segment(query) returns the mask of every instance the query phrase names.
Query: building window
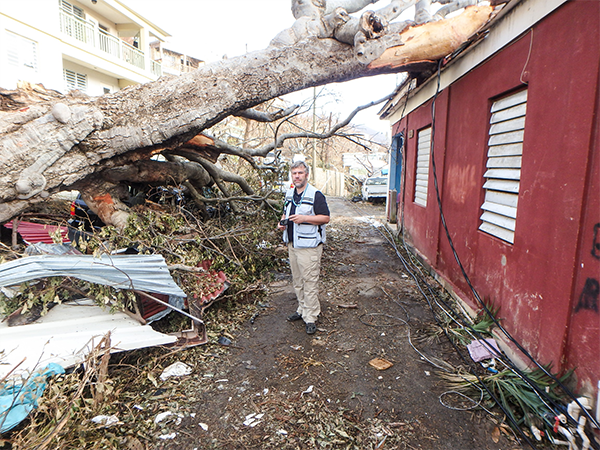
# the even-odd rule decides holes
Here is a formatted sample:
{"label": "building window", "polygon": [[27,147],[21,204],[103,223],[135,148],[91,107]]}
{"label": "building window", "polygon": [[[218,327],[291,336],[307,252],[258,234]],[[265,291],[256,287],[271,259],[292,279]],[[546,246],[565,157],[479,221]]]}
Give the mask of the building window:
{"label": "building window", "polygon": [[85,92],[87,88],[87,75],[85,74],[78,73],[72,70],[64,69],[63,72],[66,89],[68,91],[75,90],[79,90]]}
{"label": "building window", "polygon": [[527,98],[527,89],[493,102],[491,109],[491,115],[488,146],[487,170],[484,175],[484,183],[485,199],[481,208],[483,212],[481,217],[482,223],[478,229],[513,244],[517,213],[517,208],[520,180],[523,144]]}
{"label": "building window", "polygon": [[414,202],[426,208],[427,202],[428,182],[431,147],[431,127],[418,131],[417,144],[417,158],[415,182],[415,195]]}
{"label": "building window", "polygon": [[84,10],[64,0],[59,0],[60,6],[63,11],[75,17],[85,20],[85,14]]}
{"label": "building window", "polygon": [[34,41],[8,31],[6,33],[7,43],[6,47],[7,51],[7,61],[8,65],[16,69],[18,76],[23,76],[27,73],[37,73],[38,68],[37,63],[37,43]]}

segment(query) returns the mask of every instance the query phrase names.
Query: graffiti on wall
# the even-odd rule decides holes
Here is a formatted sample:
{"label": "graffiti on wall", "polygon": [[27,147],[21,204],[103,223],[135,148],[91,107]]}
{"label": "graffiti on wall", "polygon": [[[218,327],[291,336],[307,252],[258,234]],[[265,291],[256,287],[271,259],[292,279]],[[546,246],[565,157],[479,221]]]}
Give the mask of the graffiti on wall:
{"label": "graffiti on wall", "polygon": [[593,244],[591,253],[594,258],[600,259],[600,223],[598,223],[594,225],[593,242]]}
{"label": "graffiti on wall", "polygon": [[598,311],[598,301],[600,293],[600,284],[597,279],[587,278],[581,294],[579,298],[579,301],[575,309],[576,313],[583,309],[591,310],[597,313]]}

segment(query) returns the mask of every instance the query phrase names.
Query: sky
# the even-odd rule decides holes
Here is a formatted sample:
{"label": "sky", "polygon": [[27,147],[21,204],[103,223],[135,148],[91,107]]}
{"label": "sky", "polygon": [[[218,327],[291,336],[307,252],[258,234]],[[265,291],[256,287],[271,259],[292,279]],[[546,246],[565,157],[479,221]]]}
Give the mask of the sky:
{"label": "sky", "polygon": [[[165,46],[168,48],[208,62],[219,60],[225,55],[229,58],[265,48],[276,34],[292,25],[294,21],[291,11],[291,0],[122,0],[123,2],[172,36]],[[382,98],[392,92],[401,78],[397,75],[381,75],[376,77],[365,78],[343,83],[330,84],[326,89],[327,94],[317,99],[317,110],[327,114],[331,112],[338,114],[342,120],[357,107]],[[360,112],[353,121],[353,125],[362,125],[385,135],[390,135],[390,122],[379,120],[377,113],[383,105],[379,105]],[[285,97],[289,101],[297,104],[306,99],[313,99],[313,88]],[[378,9],[389,2],[381,1],[368,9]]]}

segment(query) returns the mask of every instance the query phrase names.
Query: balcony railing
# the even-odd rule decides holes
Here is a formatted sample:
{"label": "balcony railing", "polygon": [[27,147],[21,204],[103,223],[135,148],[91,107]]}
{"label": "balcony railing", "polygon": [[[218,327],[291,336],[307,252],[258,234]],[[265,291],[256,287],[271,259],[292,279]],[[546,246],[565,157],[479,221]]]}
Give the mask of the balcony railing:
{"label": "balcony railing", "polygon": [[151,60],[151,72],[155,75],[159,77],[162,76],[162,67],[161,63],[157,62],[158,61]]}
{"label": "balcony railing", "polygon": [[[145,70],[145,56],[143,52],[119,38],[108,33],[101,29],[97,29],[94,25],[70,14],[60,11],[60,31],[84,43],[100,50],[134,66]],[[151,60],[151,72],[159,77],[162,73],[160,64]]]}

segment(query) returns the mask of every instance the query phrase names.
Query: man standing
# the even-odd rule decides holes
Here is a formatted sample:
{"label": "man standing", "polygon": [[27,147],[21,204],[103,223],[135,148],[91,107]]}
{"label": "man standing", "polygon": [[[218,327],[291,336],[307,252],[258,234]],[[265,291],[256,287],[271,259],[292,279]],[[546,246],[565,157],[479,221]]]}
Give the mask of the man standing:
{"label": "man standing", "polygon": [[330,220],[330,213],[324,194],[308,183],[309,169],[308,165],[302,161],[297,161],[291,165],[291,175],[294,186],[286,192],[284,213],[277,229],[283,230],[283,241],[287,243],[294,287],[298,301],[298,306],[296,312],[289,316],[287,320],[292,321],[303,319],[306,325],[306,332],[313,335],[316,331],[316,322],[321,310],[318,295],[318,283],[323,245],[326,237],[325,226]]}

